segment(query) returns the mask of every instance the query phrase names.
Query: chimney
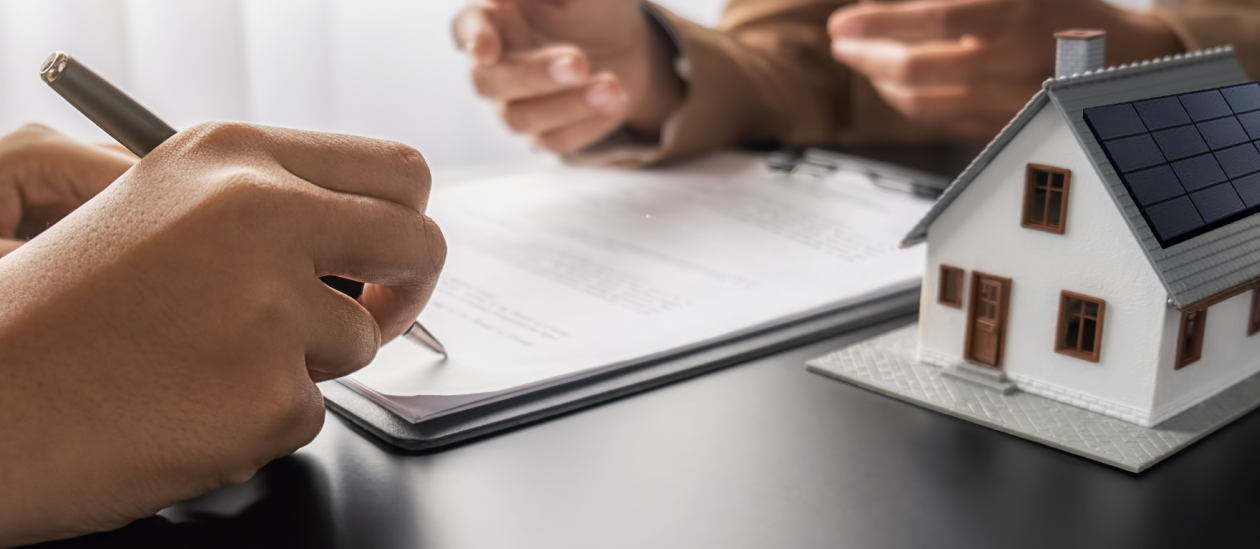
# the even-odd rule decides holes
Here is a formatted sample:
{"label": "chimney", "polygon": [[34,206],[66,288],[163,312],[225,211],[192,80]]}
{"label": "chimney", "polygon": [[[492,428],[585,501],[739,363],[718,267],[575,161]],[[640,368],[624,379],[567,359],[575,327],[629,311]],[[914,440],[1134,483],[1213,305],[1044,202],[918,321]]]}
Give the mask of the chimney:
{"label": "chimney", "polygon": [[1091,71],[1101,70],[1105,65],[1105,32],[1100,30],[1068,30],[1054,34],[1057,41],[1056,70],[1055,78],[1060,78]]}

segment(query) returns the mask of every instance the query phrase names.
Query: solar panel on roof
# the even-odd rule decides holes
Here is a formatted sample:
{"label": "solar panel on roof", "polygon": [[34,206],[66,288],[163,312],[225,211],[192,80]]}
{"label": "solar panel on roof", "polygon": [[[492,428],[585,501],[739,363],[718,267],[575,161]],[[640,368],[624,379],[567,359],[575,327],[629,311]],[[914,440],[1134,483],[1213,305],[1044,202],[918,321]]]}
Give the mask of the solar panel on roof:
{"label": "solar panel on roof", "polygon": [[1212,155],[1202,155],[1172,163],[1172,167],[1184,187],[1190,192],[1224,182],[1228,179]]}
{"label": "solar panel on roof", "polygon": [[1250,139],[1236,118],[1228,117],[1199,123],[1195,125],[1210,148],[1216,150],[1246,142]]}
{"label": "solar panel on roof", "polygon": [[1172,161],[1206,153],[1210,150],[1197,129],[1191,125],[1179,127],[1152,133],[1153,137],[1167,160]]}
{"label": "solar panel on roof", "polygon": [[1176,97],[1165,97],[1149,100],[1132,103],[1149,130],[1153,131],[1191,123],[1189,116]]}
{"label": "solar panel on roof", "polygon": [[1103,139],[1110,139],[1147,133],[1147,129],[1134,107],[1127,103],[1112,106],[1093,109],[1087,114],[1096,125],[1103,128]]}
{"label": "solar panel on roof", "polygon": [[1260,110],[1260,84],[1254,82],[1246,84],[1219,89],[1227,102],[1235,113],[1242,113],[1251,111]]}
{"label": "solar panel on roof", "polygon": [[1248,208],[1252,208],[1260,205],[1260,174],[1254,174],[1230,181]]}
{"label": "solar panel on roof", "polygon": [[1220,166],[1229,178],[1234,179],[1260,171],[1260,154],[1250,142],[1245,144],[1215,152],[1214,154]]}
{"label": "solar panel on roof", "polygon": [[1253,113],[1240,114],[1237,118],[1252,140],[1260,139],[1260,112],[1251,112]]}
{"label": "solar panel on roof", "polygon": [[1188,196],[1183,196],[1148,207],[1145,211],[1154,230],[1161,241],[1168,240],[1189,232],[1204,225],[1203,220]]}
{"label": "solar panel on roof", "polygon": [[1083,113],[1086,122],[1163,248],[1171,246],[1260,211],[1260,83],[1254,83],[1087,109]]}
{"label": "solar panel on roof", "polygon": [[1150,135],[1141,135],[1130,137],[1122,138],[1106,142],[1118,169],[1122,172],[1128,172],[1165,163],[1165,159]]}
{"label": "solar panel on roof", "polygon": [[1161,165],[1156,167],[1131,173],[1126,176],[1135,197],[1140,204],[1151,205],[1186,193],[1176,176],[1168,165]]}
{"label": "solar panel on roof", "polygon": [[1178,97],[1192,119],[1197,122],[1231,115],[1233,113],[1218,90],[1208,90],[1205,91],[1179,95]]}
{"label": "solar panel on roof", "polygon": [[1226,183],[1196,192],[1191,193],[1190,197],[1205,223],[1209,223],[1223,219],[1235,213],[1242,211],[1245,207],[1237,195],[1232,186]]}

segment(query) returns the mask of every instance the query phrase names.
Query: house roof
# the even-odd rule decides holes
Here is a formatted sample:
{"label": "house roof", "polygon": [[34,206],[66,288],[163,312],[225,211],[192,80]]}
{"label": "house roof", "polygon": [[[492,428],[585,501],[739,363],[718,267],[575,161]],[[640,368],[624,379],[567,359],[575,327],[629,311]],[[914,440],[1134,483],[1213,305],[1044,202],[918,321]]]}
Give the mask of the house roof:
{"label": "house roof", "polygon": [[1260,212],[1260,155],[1252,141],[1260,138],[1260,83],[1251,83],[1085,109],[1084,118],[1138,207],[1163,249]]}
{"label": "house roof", "polygon": [[1103,183],[1166,288],[1173,306],[1183,309],[1260,277],[1260,216],[1249,216],[1165,247],[1150,226],[1085,119],[1083,112],[1087,109],[1246,83],[1248,78],[1236,60],[1231,47],[1227,46],[1049,80],[1027,105],[948,188],[929,212],[903,240],[904,247],[925,241],[931,224],[951,205],[1043,107],[1050,103],[1064,116],[1081,146],[1091,160]]}

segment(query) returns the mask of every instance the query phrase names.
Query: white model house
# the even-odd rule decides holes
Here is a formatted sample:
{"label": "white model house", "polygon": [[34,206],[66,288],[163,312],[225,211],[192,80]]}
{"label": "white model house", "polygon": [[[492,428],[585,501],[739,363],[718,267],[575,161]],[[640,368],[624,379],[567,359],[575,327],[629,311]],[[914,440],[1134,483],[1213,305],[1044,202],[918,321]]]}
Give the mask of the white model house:
{"label": "white model house", "polygon": [[1250,82],[1228,47],[1102,70],[1103,37],[1097,32],[1073,31],[1059,34],[1059,76],[1051,80],[955,182],[905,240],[905,246],[926,241],[928,262],[921,302],[918,353],[920,362],[945,367],[948,375],[1007,390],[1012,387],[1144,426],[1154,426],[1260,371],[1260,214],[1260,166],[1260,154],[1252,140],[1260,139],[1260,84]]}

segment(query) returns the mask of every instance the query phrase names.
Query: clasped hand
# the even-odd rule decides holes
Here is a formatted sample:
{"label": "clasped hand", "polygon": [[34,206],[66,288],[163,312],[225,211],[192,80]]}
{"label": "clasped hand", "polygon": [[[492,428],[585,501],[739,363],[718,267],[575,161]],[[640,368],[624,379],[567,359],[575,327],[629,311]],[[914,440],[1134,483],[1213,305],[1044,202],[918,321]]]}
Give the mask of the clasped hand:
{"label": "clasped hand", "polygon": [[648,21],[639,0],[475,0],[455,19],[453,31],[456,43],[470,54],[473,62],[472,79],[479,94],[495,102],[506,125],[515,132],[529,136],[537,147],[562,154],[576,151],[623,126],[649,142],[658,139],[662,124],[683,98],[682,83],[673,72],[670,46],[660,40]]}

